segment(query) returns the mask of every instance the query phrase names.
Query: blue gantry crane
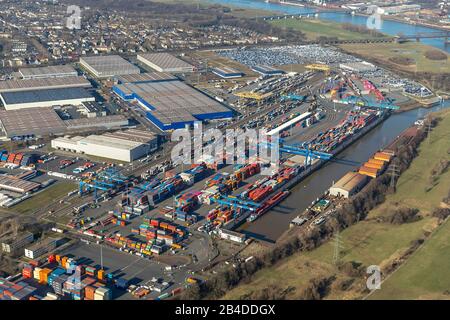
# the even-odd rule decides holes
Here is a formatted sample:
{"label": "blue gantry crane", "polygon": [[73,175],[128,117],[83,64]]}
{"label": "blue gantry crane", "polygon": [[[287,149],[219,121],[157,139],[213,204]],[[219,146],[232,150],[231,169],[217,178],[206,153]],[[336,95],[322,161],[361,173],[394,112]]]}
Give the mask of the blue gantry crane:
{"label": "blue gantry crane", "polygon": [[392,104],[391,102],[386,99],[387,100],[379,101],[374,101],[373,99],[360,97],[362,96],[349,95],[349,96],[344,97],[339,101],[347,104],[351,104],[362,107],[369,107],[381,109],[398,110],[400,109],[400,107]]}
{"label": "blue gantry crane", "polygon": [[110,190],[115,186],[96,179],[93,180],[81,180],[79,183],[79,195],[81,196],[86,193],[93,191],[93,196],[94,202],[98,199],[97,195],[97,191],[100,190],[106,192]]}
{"label": "blue gantry crane", "polygon": [[[279,153],[286,153],[298,155],[301,155],[305,157],[305,164],[307,165],[311,164],[312,159],[316,159],[329,160],[334,156],[328,153],[311,150],[310,145],[306,143],[298,144],[301,146],[293,145],[289,145],[284,143],[284,139],[280,138],[279,141]],[[272,147],[273,143],[270,142],[265,145]]]}
{"label": "blue gantry crane", "polygon": [[238,213],[237,209],[241,209],[246,210],[253,212],[255,212],[261,205],[258,203],[251,201],[242,199],[232,196],[227,196],[221,195],[221,196],[217,198],[213,198],[213,202],[215,202],[223,206],[228,206],[234,209],[233,218],[234,219],[236,219]]}

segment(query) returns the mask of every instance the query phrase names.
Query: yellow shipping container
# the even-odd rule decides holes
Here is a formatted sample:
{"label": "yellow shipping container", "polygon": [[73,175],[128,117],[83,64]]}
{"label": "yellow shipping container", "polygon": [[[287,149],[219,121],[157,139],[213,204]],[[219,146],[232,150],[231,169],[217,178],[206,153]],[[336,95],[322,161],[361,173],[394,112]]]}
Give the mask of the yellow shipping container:
{"label": "yellow shipping container", "polygon": [[99,270],[97,274],[97,276],[99,280],[103,280],[104,278],[104,272],[105,274],[104,270]]}
{"label": "yellow shipping container", "polygon": [[56,255],[55,258],[58,263],[60,263],[61,259],[61,256],[60,255]]}

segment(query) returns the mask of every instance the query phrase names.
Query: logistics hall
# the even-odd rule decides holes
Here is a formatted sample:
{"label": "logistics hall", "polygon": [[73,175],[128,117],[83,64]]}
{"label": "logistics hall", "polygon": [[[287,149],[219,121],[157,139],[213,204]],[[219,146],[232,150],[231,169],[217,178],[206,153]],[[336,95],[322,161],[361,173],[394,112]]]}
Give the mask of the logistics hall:
{"label": "logistics hall", "polygon": [[191,125],[196,121],[231,118],[233,114],[232,110],[192,87],[178,80],[168,81],[137,83],[127,83],[114,86],[113,91],[125,101],[137,101],[142,108],[146,111],[146,117],[162,131],[183,128],[187,125]]}

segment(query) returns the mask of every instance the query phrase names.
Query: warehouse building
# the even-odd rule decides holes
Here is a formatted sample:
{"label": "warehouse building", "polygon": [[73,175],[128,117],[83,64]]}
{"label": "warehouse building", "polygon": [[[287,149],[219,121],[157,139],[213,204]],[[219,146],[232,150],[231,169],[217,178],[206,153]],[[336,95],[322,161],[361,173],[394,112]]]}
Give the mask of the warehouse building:
{"label": "warehouse building", "polygon": [[18,92],[34,90],[59,89],[57,88],[90,88],[91,84],[88,80],[83,77],[75,76],[77,77],[50,78],[46,79],[38,79],[16,80],[12,80],[0,81],[0,93],[13,92]]}
{"label": "warehouse building", "polygon": [[48,238],[35,244],[30,247],[26,248],[25,249],[25,257],[32,259],[35,259],[43,255],[52,251],[61,244],[62,239],[58,238]]}
{"label": "warehouse building", "polygon": [[230,230],[220,228],[218,231],[220,238],[231,241],[239,243],[244,243],[246,239],[246,235],[241,233]]}
{"label": "warehouse building", "polygon": [[356,72],[365,72],[376,71],[378,67],[368,62],[362,61],[360,62],[353,62],[343,63],[339,65],[340,68],[345,71]]}
{"label": "warehouse building", "polygon": [[48,107],[60,105],[80,105],[84,102],[95,101],[95,97],[90,92],[83,88],[61,88],[57,89],[51,89],[33,90],[13,92],[5,92],[0,94],[0,99],[3,105],[6,110],[14,110],[26,108],[33,108]]}
{"label": "warehouse building", "polygon": [[349,198],[358,192],[366,185],[368,181],[368,177],[364,175],[360,174],[356,172],[349,172],[331,187],[329,191],[331,195],[336,196],[341,196],[345,198]]}
{"label": "warehouse building", "polygon": [[159,72],[182,73],[188,73],[194,71],[194,66],[168,53],[148,53],[144,54],[137,54],[137,60],[141,62],[147,66]]}
{"label": "warehouse building", "polygon": [[93,75],[98,78],[110,78],[116,76],[135,74],[140,74],[140,69],[123,58],[117,55],[110,55],[108,56],[98,56],[84,57],[80,58],[80,65]]}
{"label": "warehouse building", "polygon": [[252,67],[252,70],[261,74],[267,76],[281,75],[285,73],[283,70],[279,69],[266,65],[259,65]]}
{"label": "warehouse building", "polygon": [[403,4],[405,5],[394,6],[384,7],[378,8],[378,13],[379,13],[383,15],[389,15],[402,13],[407,12],[416,12],[421,10],[421,6],[420,5],[412,4]]}
{"label": "warehouse building", "polygon": [[2,245],[2,251],[9,254],[18,252],[18,251],[34,241],[34,237],[33,233],[29,232],[23,232],[14,237],[9,237],[6,239],[2,240],[1,247]]}
{"label": "warehouse building", "polygon": [[50,107],[45,108],[30,108],[14,110],[0,110],[0,133],[4,138],[25,137],[33,137],[49,135],[55,135],[81,131],[118,129],[129,125],[129,120],[125,117],[121,115],[113,115],[101,117],[72,119],[68,120],[62,120],[56,111]]}
{"label": "warehouse building", "polygon": [[52,78],[69,77],[78,75],[77,71],[70,65],[58,65],[56,66],[39,67],[31,68],[23,68],[19,69],[19,73],[23,79],[37,79]]}
{"label": "warehouse building", "polygon": [[244,73],[229,67],[217,67],[212,69],[212,72],[222,78],[226,79],[239,78],[244,76]]}
{"label": "warehouse building", "polygon": [[143,83],[154,82],[169,81],[178,80],[178,78],[171,74],[164,72],[148,72],[146,73],[137,74],[129,75],[125,75],[117,77],[117,81],[119,84],[134,83]]}
{"label": "warehouse building", "polygon": [[7,175],[0,175],[0,189],[11,191],[24,194],[25,193],[31,192],[35,191],[40,188],[40,184],[35,182],[19,179],[15,177]]}
{"label": "warehouse building", "polygon": [[114,86],[113,91],[120,97],[126,101],[137,101],[146,112],[146,117],[162,131],[183,128],[187,125],[191,125],[196,121],[231,118],[233,114],[231,110],[220,103],[197,90],[180,81],[165,81],[163,82],[157,82],[134,84],[125,84]]}
{"label": "warehouse building", "polygon": [[51,143],[52,148],[71,152],[85,154],[105,158],[127,162],[133,161],[154,152],[158,147],[158,137],[150,132],[139,130],[132,129],[114,133],[108,133],[101,135],[92,135],[85,137],[78,136],[72,137],[64,137],[53,139]]}
{"label": "warehouse building", "polygon": [[121,115],[109,115],[109,116],[89,118],[83,118],[64,120],[64,124],[66,125],[66,129],[70,134],[70,132],[81,131],[104,130],[119,129],[125,127],[129,125],[129,119]]}
{"label": "warehouse building", "polygon": [[0,128],[6,138],[18,137],[37,136],[43,136],[52,133],[56,134],[65,132],[66,126],[64,122],[52,108],[48,107],[49,108],[31,108],[7,111],[7,110],[0,110]]}

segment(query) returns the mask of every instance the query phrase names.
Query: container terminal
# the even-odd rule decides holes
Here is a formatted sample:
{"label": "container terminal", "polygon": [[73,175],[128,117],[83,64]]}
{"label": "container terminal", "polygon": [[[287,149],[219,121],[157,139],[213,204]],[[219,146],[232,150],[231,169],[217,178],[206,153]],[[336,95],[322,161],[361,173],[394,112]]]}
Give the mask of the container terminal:
{"label": "container terminal", "polygon": [[[60,102],[57,92],[52,98],[59,106],[53,104],[32,108],[21,106],[13,110],[0,110],[1,127],[5,140],[28,141],[28,147],[1,151],[0,206],[6,210],[29,210],[54,225],[45,240],[37,240],[36,235],[25,232],[19,236],[2,238],[2,250],[14,252],[20,265],[20,274],[0,279],[0,299],[47,300],[165,299],[179,294],[185,287],[203,280],[202,272],[218,261],[232,257],[251,242],[261,240],[244,231],[248,226],[263,223],[265,217],[299,191],[297,185],[329,163],[342,161],[337,155],[387,119],[403,104],[415,99],[410,89],[416,84],[401,80],[384,70],[352,57],[306,46],[277,48],[275,56],[265,49],[216,52],[217,56],[224,55],[234,63],[229,66],[209,60],[210,68],[201,69],[201,55],[191,53],[179,58],[172,54],[139,55],[136,62],[153,69],[142,73],[138,66],[118,56],[82,57],[78,69],[64,68],[21,73],[23,78],[0,84],[6,91],[23,86],[35,96],[49,95],[46,90],[60,90],[59,85],[63,82],[90,93],[94,101]],[[265,129],[269,136],[281,138],[262,145],[271,150],[277,142],[281,158],[276,164],[262,157],[252,156],[247,164],[225,164],[204,157],[198,164],[186,165],[176,159],[170,159],[170,144],[166,135],[176,128],[191,128],[194,121],[202,121],[206,129]],[[367,183],[385,170],[394,156],[388,149],[380,150],[368,160],[333,184],[327,193],[291,222],[290,227],[312,227],[323,223],[342,199],[357,194]],[[64,185],[68,190],[38,208],[24,209],[27,203],[44,195],[47,189]],[[303,71],[295,72],[283,67],[281,60],[303,64]],[[312,52],[322,55],[322,63],[306,60]],[[400,86],[393,93],[385,88],[396,81]],[[27,98],[19,96],[18,103],[27,103]],[[255,76],[239,70],[254,70]],[[224,153],[224,160],[235,156]],[[215,143],[205,142],[204,148]]]}

